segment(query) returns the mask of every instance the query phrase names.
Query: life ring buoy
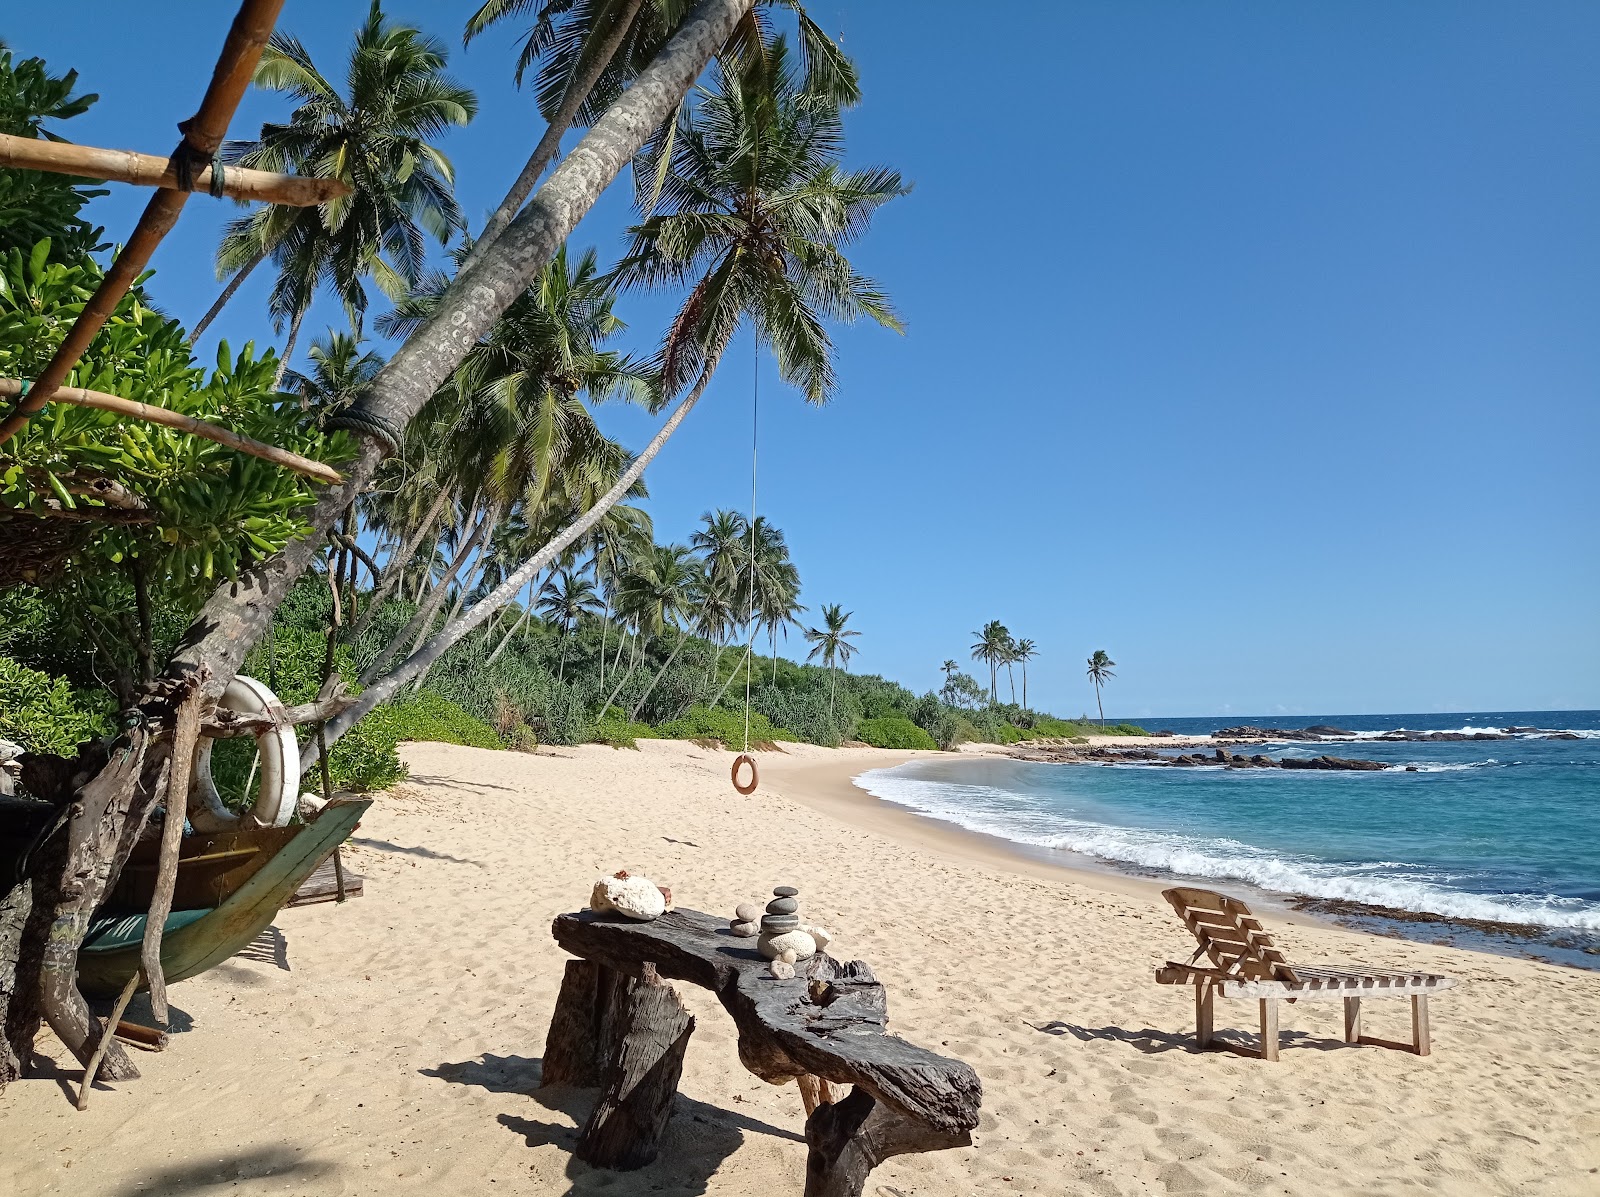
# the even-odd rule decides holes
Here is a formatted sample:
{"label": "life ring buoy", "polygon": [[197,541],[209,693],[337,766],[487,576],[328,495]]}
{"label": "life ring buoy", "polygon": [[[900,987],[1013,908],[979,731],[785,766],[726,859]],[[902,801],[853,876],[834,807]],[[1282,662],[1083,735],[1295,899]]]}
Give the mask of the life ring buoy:
{"label": "life ring buoy", "polygon": [[[260,758],[257,793],[248,814],[241,818],[228,810],[217,790],[211,773],[212,738],[202,737],[196,746],[189,802],[190,819],[198,831],[233,830],[243,826],[282,827],[288,825],[296,811],[301,774],[298,746],[293,726],[286,723],[274,725],[255,736]],[[218,707],[243,714],[270,715],[283,709],[278,699],[264,683],[240,674],[231,681],[218,703]]]}
{"label": "life ring buoy", "polygon": [[[759,783],[759,773],[757,763],[754,757],[747,753],[743,753],[736,757],[732,765],[730,776],[733,786],[740,794],[748,796],[755,791]],[[742,784],[739,778],[741,765],[749,765],[749,780],[747,784]]]}

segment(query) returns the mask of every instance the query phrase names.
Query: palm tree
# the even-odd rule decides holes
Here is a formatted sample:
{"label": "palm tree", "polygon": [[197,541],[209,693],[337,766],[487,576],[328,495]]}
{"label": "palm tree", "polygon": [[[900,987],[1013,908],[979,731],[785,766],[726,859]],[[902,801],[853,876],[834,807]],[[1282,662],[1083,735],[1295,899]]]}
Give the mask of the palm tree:
{"label": "palm tree", "polygon": [[1014,645],[1014,660],[1022,665],[1023,687],[1023,708],[1028,709],[1027,694],[1027,663],[1036,657],[1037,651],[1035,643],[1030,639],[1021,639]]}
{"label": "palm tree", "polygon": [[1015,707],[1016,699],[1015,675],[1013,667],[1017,660],[1017,642],[1008,635],[1002,649],[1001,660],[1007,670],[1011,704]]}
{"label": "palm tree", "polygon": [[867,230],[875,210],[907,190],[897,173],[881,168],[858,171],[841,170],[842,124],[837,105],[796,85],[780,38],[769,44],[758,68],[724,61],[709,95],[679,119],[670,154],[664,151],[660,202],[633,232],[633,245],[616,276],[627,286],[694,283],[658,354],[661,403],[693,383],[643,451],[600,499],[480,602],[328,725],[329,742],[504,605],[566,546],[579,539],[627,492],[697,404],[738,324],[746,320],[774,353],[782,379],[800,387],[808,400],[823,403],[833,391],[832,345],[823,320],[850,321],[865,316],[893,329],[901,327],[883,292],[850,264],[843,251]]}
{"label": "palm tree", "polygon": [[959,663],[953,659],[946,659],[941,667],[946,677],[947,681],[953,677],[955,673],[959,671]]}
{"label": "palm tree", "polygon": [[346,407],[374,378],[385,362],[377,352],[362,349],[364,339],[352,333],[337,331],[330,328],[325,336],[314,341],[307,353],[311,368],[308,375],[291,370],[284,374],[288,389],[299,394],[303,403],[321,417]]}
{"label": "palm tree", "polygon": [[564,569],[546,581],[540,591],[536,606],[541,617],[559,624],[562,632],[562,645],[558,670],[558,685],[564,680],[564,665],[570,636],[584,614],[597,614],[602,607],[592,581],[569,569]]}
{"label": "palm tree", "polygon": [[[453,412],[452,473],[481,481],[503,506],[519,500],[539,508],[549,488],[580,477],[592,481],[610,471],[606,443],[585,403],[621,398],[649,405],[655,397],[653,376],[631,357],[601,347],[627,328],[613,312],[617,293],[597,268],[595,251],[587,249],[574,264],[563,246],[466,357],[449,382],[429,403],[421,417]],[[428,275],[414,292],[376,322],[380,333],[408,337],[432,312],[450,280],[441,272]]]}
{"label": "palm tree", "polygon": [[750,573],[746,594],[749,616],[757,626],[766,627],[773,656],[773,682],[776,683],[778,663],[776,637],[780,630],[787,636],[787,628],[806,608],[799,603],[800,581],[797,569],[793,563],[782,531],[763,516],[757,516],[751,523],[750,540],[751,544]]}
{"label": "palm tree", "polygon": [[[548,121],[546,131],[499,207],[488,218],[474,256],[494,240],[518,213],[543,171],[556,156],[561,139],[574,123],[592,124],[652,59],[682,19],[688,6],[681,0],[485,0],[465,25],[464,45],[501,21],[535,15],[534,24],[525,32],[515,70],[515,83],[520,87],[528,70],[538,64],[535,85],[538,108]],[[808,16],[800,0],[760,0],[736,26],[722,49],[725,56],[760,55],[769,39],[763,7],[782,7],[795,13],[805,68],[805,86],[845,108],[859,101],[860,89],[854,65]],[[671,136],[670,121],[658,134],[658,141]]]}
{"label": "palm tree", "polygon": [[466,125],[476,113],[476,95],[445,74],[447,53],[442,43],[411,27],[390,22],[374,0],[365,21],[357,31],[345,71],[346,95],[323,75],[299,40],[277,32],[263,52],[254,76],[257,86],[286,93],[299,102],[287,123],[266,123],[254,142],[229,142],[224,148],[224,160],[257,169],[335,177],[351,185],[351,194],[305,210],[268,204],[229,224],[217,253],[219,273],[235,272],[234,278],[191,335],[196,339],[251,270],[270,256],[279,271],[268,307],[276,322],[290,325],[280,370],[290,361],[301,321],[316,291],[326,284],[336,292],[357,328],[368,304],[364,278],[392,299],[400,299],[420,280],[424,264],[425,232],[444,244],[466,225],[453,195],[453,166],[433,142],[452,125]]}
{"label": "palm tree", "polygon": [[657,684],[690,637],[680,626],[682,618],[691,612],[695,604],[698,561],[690,549],[682,545],[656,546],[640,565],[623,578],[618,604],[629,616],[647,642],[663,635],[669,626],[679,631],[678,642],[650,684],[629,713],[629,720],[635,719]]}
{"label": "palm tree", "polygon": [[997,620],[991,620],[973,634],[977,638],[971,649],[973,659],[983,661],[989,666],[991,674],[990,700],[992,705],[997,703],[997,674],[999,665],[1004,662],[1011,643],[1011,637],[1005,626]]}
{"label": "palm tree", "polygon": [[814,646],[806,658],[809,662],[820,655],[824,666],[834,672],[830,679],[829,720],[832,721],[836,680],[836,665],[848,670],[848,661],[857,648],[848,641],[860,634],[858,630],[846,630],[846,623],[853,613],[843,612],[840,604],[823,605],[824,627],[804,629],[805,638]]}
{"label": "palm tree", "polygon": [[1091,679],[1095,687],[1101,725],[1105,724],[1101,694],[1103,685],[1115,675],[1110,668],[1116,664],[1103,650],[1096,650],[1088,660],[1087,676]]}

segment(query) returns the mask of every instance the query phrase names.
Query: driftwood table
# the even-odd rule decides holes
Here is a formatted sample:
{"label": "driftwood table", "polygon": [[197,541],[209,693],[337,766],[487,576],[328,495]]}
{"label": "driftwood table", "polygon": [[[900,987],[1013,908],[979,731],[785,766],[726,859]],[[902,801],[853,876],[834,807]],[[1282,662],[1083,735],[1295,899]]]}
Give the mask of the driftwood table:
{"label": "driftwood table", "polygon": [[822,953],[798,965],[795,980],[772,979],[752,940],[731,936],[726,920],[680,908],[648,923],[587,911],[557,916],[551,929],[560,946],[582,959],[568,962],[546,1044],[541,1083],[600,1087],[600,1097],[577,1142],[577,1155],[592,1165],[620,1169],[640,1168],[654,1159],[671,1113],[684,1053],[695,1024],[667,980],[681,980],[713,991],[736,1022],[741,1063],[769,1084],[798,1081],[808,1107],[833,1084],[854,1086],[842,1100],[817,1102],[808,1117],[805,1197],[858,1197],[872,1168],[891,1156],[969,1145],[977,1122],[982,1086],[971,1068],[887,1034],[886,994],[865,962],[840,963]]}

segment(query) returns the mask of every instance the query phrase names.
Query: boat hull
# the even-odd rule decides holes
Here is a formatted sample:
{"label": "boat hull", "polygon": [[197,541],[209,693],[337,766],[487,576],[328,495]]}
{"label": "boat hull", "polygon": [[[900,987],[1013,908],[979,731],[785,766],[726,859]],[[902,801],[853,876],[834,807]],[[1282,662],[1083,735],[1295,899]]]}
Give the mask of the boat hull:
{"label": "boat hull", "polygon": [[[312,823],[305,825],[250,876],[201,918],[163,934],[162,971],[168,984],[201,974],[237,953],[266,929],[296,890],[352,831],[371,803],[370,798],[331,802]],[[139,967],[139,943],[105,949],[84,948],[78,955],[79,988],[88,996],[116,996]]]}

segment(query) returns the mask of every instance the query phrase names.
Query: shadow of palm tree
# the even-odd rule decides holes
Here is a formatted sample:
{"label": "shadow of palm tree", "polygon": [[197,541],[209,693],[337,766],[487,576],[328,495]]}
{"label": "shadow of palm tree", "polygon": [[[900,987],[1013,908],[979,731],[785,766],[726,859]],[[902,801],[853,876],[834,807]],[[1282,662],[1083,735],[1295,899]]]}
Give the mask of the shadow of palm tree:
{"label": "shadow of palm tree", "polygon": [[336,1162],[311,1159],[288,1147],[272,1146],[238,1153],[223,1159],[208,1159],[203,1162],[173,1165],[115,1190],[116,1197],[149,1197],[150,1193],[171,1197],[178,1194],[216,1192],[237,1189],[241,1181],[269,1178],[294,1192],[324,1192],[324,1186],[314,1183],[330,1176],[341,1168]]}
{"label": "shadow of palm tree", "polygon": [[[623,1173],[592,1167],[572,1155],[565,1170],[570,1184],[563,1197],[586,1197],[604,1192],[609,1197],[641,1197],[667,1188],[690,1195],[706,1193],[709,1179],[744,1142],[746,1134],[766,1135],[803,1144],[804,1135],[679,1095],[657,1160],[638,1171]],[[597,1090],[558,1086],[539,1088],[543,1064],[538,1058],[486,1055],[476,1059],[421,1070],[422,1074],[456,1084],[477,1086],[496,1093],[521,1093],[564,1119],[550,1121],[507,1114],[498,1115],[499,1123],[522,1137],[528,1147],[552,1146],[571,1153],[597,1098]]]}
{"label": "shadow of palm tree", "polygon": [[351,837],[348,842],[352,844],[373,849],[380,852],[411,855],[430,859],[456,863],[470,864],[482,868],[482,862],[457,857],[420,846],[405,847],[391,842],[363,837]]}

